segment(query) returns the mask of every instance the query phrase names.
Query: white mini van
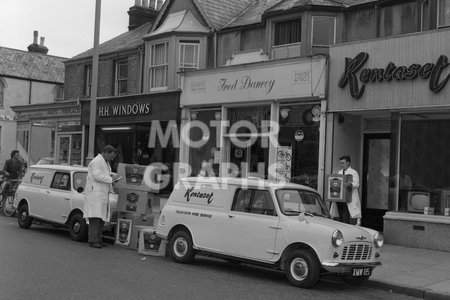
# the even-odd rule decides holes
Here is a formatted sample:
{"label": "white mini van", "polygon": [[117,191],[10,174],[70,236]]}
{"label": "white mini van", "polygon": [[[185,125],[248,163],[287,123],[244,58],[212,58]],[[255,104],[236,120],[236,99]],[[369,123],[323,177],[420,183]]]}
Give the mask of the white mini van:
{"label": "white mini van", "polygon": [[230,259],[260,264],[285,270],[290,283],[296,286],[306,288],[312,287],[322,275],[333,273],[344,276],[345,280],[358,284],[369,278],[374,267],[381,264],[380,250],[383,244],[383,237],[377,231],[332,220],[318,193],[310,188],[295,184],[285,184],[255,179],[221,178],[197,178],[180,179],[163,209],[157,225],[157,233],[161,238],[168,239],[171,255],[176,262],[185,263],[191,262],[198,252]]}
{"label": "white mini van", "polygon": [[[68,228],[72,239],[78,241],[86,240],[88,229],[83,216],[84,196],[83,192],[85,187],[88,168],[86,167],[61,165],[34,165],[29,167],[18,188],[14,202],[14,206],[18,208],[18,223],[21,228],[28,228],[32,225],[33,221],[50,224],[59,227],[64,227]],[[111,210],[115,211],[118,203],[111,203]]]}

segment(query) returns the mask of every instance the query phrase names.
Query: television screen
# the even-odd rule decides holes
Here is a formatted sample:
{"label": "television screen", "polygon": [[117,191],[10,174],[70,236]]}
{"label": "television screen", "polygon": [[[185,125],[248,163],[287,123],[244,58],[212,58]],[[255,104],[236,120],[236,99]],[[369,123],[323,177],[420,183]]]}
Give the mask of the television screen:
{"label": "television screen", "polygon": [[425,207],[429,207],[430,205],[430,193],[426,192],[412,191],[408,193],[408,211],[417,212],[423,212]]}

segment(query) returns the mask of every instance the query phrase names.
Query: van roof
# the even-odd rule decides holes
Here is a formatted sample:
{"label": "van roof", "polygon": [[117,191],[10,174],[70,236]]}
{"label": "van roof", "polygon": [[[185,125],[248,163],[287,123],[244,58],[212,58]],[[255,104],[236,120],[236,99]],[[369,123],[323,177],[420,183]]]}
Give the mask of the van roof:
{"label": "van roof", "polygon": [[78,171],[87,172],[89,168],[81,166],[61,165],[50,164],[48,165],[42,164],[44,165],[33,165],[28,168],[31,169],[49,169],[61,171]]}
{"label": "van roof", "polygon": [[218,177],[189,177],[180,179],[180,181],[186,181],[190,183],[195,183],[216,184],[223,185],[223,184],[243,186],[253,187],[274,188],[272,189],[286,188],[301,189],[310,191],[317,192],[317,191],[309,187],[303,185],[292,183],[286,183],[269,180],[266,180],[254,177],[246,178],[219,177]]}

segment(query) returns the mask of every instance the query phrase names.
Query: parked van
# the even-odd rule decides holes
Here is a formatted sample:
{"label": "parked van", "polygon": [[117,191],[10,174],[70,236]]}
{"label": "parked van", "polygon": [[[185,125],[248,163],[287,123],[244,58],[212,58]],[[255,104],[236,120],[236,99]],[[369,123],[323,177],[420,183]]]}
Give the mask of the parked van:
{"label": "parked van", "polygon": [[[42,223],[47,223],[59,227],[64,227],[68,228],[72,239],[78,241],[86,240],[88,229],[87,224],[83,218],[84,192],[88,168],[84,167],[63,165],[34,165],[29,167],[18,188],[14,202],[14,206],[18,208],[18,223],[21,228],[28,228],[32,225],[33,221],[38,221]],[[116,211],[117,203],[110,203],[112,213]]]}
{"label": "parked van", "polygon": [[163,209],[157,227],[157,235],[169,241],[171,257],[178,263],[190,263],[196,254],[200,253],[273,267],[286,271],[289,282],[298,287],[308,288],[314,286],[322,274],[337,274],[354,283],[359,283],[368,279],[374,267],[381,264],[380,253],[384,238],[377,231],[332,220],[319,194],[311,188],[295,184],[286,184],[256,179],[222,178],[197,178],[182,179],[178,182]]}

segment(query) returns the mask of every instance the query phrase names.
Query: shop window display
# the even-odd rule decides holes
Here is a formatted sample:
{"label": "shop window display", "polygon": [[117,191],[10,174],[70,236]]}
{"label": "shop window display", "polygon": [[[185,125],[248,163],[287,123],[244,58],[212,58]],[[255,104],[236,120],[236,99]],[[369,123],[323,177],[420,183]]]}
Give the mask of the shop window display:
{"label": "shop window display", "polygon": [[[277,156],[277,161],[281,161],[285,162],[281,168],[277,168],[276,173],[283,173],[283,176],[290,176],[290,182],[302,184],[317,189],[318,171],[319,147],[320,104],[313,105],[309,104],[307,105],[291,105],[281,106],[279,118],[280,130],[278,139],[280,146]],[[290,161],[285,158],[290,154]],[[280,152],[282,157],[278,159]]]}
{"label": "shop window display", "polygon": [[394,176],[392,186],[398,186],[398,210],[415,213],[422,213],[440,215],[444,215],[450,206],[450,171],[445,166],[450,165],[450,153],[448,150],[448,142],[450,139],[450,121],[448,116],[436,115],[427,115],[418,115],[404,116],[401,126],[400,163],[399,175]]}
{"label": "shop window display", "polygon": [[199,147],[190,147],[189,154],[189,162],[191,169],[191,176],[219,176],[220,152],[219,143],[218,139],[220,135],[217,127],[211,126],[211,122],[217,122],[221,120],[221,110],[202,110],[198,111],[192,110],[190,113],[190,117],[191,121],[197,121],[201,122],[207,126],[209,130],[209,133],[196,126],[192,126],[189,132],[190,140],[195,142],[204,140],[203,146]]}

